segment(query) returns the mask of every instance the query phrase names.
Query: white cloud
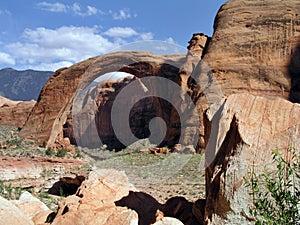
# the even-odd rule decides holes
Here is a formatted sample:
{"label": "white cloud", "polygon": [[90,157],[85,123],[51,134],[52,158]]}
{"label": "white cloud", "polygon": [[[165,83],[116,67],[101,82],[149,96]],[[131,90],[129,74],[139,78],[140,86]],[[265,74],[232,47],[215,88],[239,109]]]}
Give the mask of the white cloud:
{"label": "white cloud", "polygon": [[81,4],[76,3],[72,3],[74,4],[70,7],[76,16],[77,15],[78,15],[83,17],[88,16],[96,15],[98,12],[103,13],[101,10],[99,10],[96,8],[92,6],[87,5],[87,10],[85,11],[83,11],[80,5]]}
{"label": "white cloud", "polygon": [[74,12],[76,13],[74,14],[79,13],[80,13],[81,9],[80,5],[77,3],[73,3],[73,6],[72,4],[71,8],[73,11]]}
{"label": "white cloud", "polygon": [[2,52],[0,52],[0,64],[15,65],[15,61],[9,54]]}
{"label": "white cloud", "polygon": [[129,27],[114,27],[107,30],[107,31],[103,33],[103,34],[107,36],[116,38],[119,37],[126,38],[138,35],[138,33],[133,29]]}
{"label": "white cloud", "polygon": [[150,32],[146,33],[140,33],[134,30],[133,28],[129,27],[112,27],[103,33],[103,35],[105,35],[109,37],[114,38],[116,43],[120,44],[118,45],[126,44],[126,41],[123,39],[135,37],[134,38],[134,41],[145,40],[152,40],[154,36],[153,33]]}
{"label": "white cloud", "polygon": [[20,63],[26,65],[34,65],[36,68],[39,64],[44,70],[48,64],[51,68],[59,65],[58,62],[67,62],[68,65],[88,58],[96,55],[100,55],[105,53],[116,46],[116,44],[101,36],[98,32],[98,27],[84,27],[64,26],[57,29],[48,29],[41,27],[33,30],[31,29],[25,29],[23,36],[24,42],[17,42],[6,45],[6,48],[13,57]]}
{"label": "white cloud", "polygon": [[[37,65],[32,65],[31,64],[30,69],[44,71],[56,71],[58,68],[69,67],[75,63],[68,61],[60,61],[62,62],[50,63],[41,63]],[[23,66],[18,68],[20,70],[25,70],[29,68],[27,66]]]}
{"label": "white cloud", "polygon": [[37,3],[37,6],[42,10],[53,12],[66,12],[68,8],[68,6],[64,4],[58,2],[54,3],[44,2],[41,2]]}
{"label": "white cloud", "polygon": [[82,17],[95,15],[99,13],[103,14],[103,12],[95,7],[91,6],[90,5],[86,6],[86,10],[82,9],[82,8],[79,3],[76,2],[71,5],[67,5],[62,3],[56,2],[57,3],[42,2],[38,2],[37,5],[39,9],[52,12],[73,12],[75,15],[82,16]]}
{"label": "white cloud", "polygon": [[91,16],[92,15],[96,15],[98,13],[98,9],[92,6],[87,6],[88,12],[87,10],[87,15]]}
{"label": "white cloud", "polygon": [[132,15],[130,12],[130,10],[125,8],[126,9],[122,9],[117,12],[114,12],[110,11],[112,14],[113,19],[116,20],[123,20],[128,19],[134,17],[138,16],[137,15],[137,14]]}
{"label": "white cloud", "polygon": [[3,44],[3,48],[0,52],[0,64],[5,65],[14,65],[18,69],[28,69],[28,68],[40,70],[55,70],[61,67],[69,66],[75,63],[97,55],[105,54],[113,49],[132,41],[143,40],[148,40],[153,38],[153,33],[140,33],[129,27],[112,27],[102,34],[97,26],[90,27],[63,26],[56,29],[48,29],[44,27],[40,27],[35,29],[25,29],[19,41],[13,43]]}
{"label": "white cloud", "polygon": [[152,40],[154,36],[153,33],[149,32],[147,33],[142,33],[140,36],[141,39],[144,40]]}

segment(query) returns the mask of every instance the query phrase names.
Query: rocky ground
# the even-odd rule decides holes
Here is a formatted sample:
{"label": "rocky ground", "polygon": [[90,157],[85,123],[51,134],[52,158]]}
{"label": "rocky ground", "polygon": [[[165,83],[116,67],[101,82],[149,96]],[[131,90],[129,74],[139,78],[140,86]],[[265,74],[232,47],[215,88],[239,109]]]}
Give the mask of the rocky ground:
{"label": "rocky ground", "polygon": [[203,165],[203,154],[186,155],[173,153],[153,155],[148,152],[142,152],[138,149],[132,149],[128,148],[123,151],[112,154],[108,152],[105,158],[105,153],[101,152],[98,157],[94,157],[93,165],[98,168],[103,168],[101,169],[110,168],[125,171],[131,183],[140,190],[152,195],[154,197],[162,203],[171,197],[178,196],[182,196],[191,201],[194,201],[205,195],[205,173]]}
{"label": "rocky ground", "polygon": [[0,174],[0,195],[9,199],[17,199],[22,192],[27,190],[47,204],[52,210],[56,210],[58,203],[65,194],[61,191],[55,195],[48,192],[53,185],[63,179],[76,179],[76,176],[86,176],[93,169],[99,168],[104,169],[115,169],[121,171],[125,171],[131,183],[139,190],[149,194],[162,204],[172,197],[181,196],[190,201],[196,201],[200,197],[204,197],[205,183],[204,170],[201,166],[203,155],[198,154],[192,155],[168,154],[162,154],[154,155],[133,146],[122,151],[118,152],[112,152],[99,149],[90,150],[86,149],[78,149],[76,153],[68,153],[63,151],[55,152],[42,146],[35,146],[33,143],[22,140],[18,135],[19,131],[15,128],[4,126],[0,126],[0,159],[1,163]]}

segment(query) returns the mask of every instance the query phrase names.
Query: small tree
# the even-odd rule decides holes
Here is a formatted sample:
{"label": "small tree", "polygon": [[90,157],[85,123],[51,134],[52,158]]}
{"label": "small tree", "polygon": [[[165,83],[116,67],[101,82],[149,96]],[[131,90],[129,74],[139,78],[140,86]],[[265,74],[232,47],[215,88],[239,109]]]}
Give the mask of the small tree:
{"label": "small tree", "polygon": [[283,158],[281,154],[276,151],[273,152],[273,161],[276,165],[275,171],[265,170],[261,175],[257,175],[254,171],[254,167],[250,172],[250,179],[246,180],[246,184],[251,188],[251,193],[253,201],[253,206],[250,210],[250,213],[255,217],[257,225],[263,224],[274,225],[293,225],[300,224],[300,186],[299,188],[300,180],[300,161],[299,152],[293,148],[289,148],[287,152],[287,157]]}

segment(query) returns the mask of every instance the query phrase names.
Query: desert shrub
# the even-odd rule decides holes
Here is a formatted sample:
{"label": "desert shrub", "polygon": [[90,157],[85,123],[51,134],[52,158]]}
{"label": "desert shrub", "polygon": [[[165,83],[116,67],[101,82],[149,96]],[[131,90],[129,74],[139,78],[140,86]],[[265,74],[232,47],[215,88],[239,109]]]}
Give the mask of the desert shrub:
{"label": "desert shrub", "polygon": [[61,148],[63,149],[59,149],[56,153],[56,156],[59,157],[65,157],[67,153],[67,150],[65,148]]}
{"label": "desert shrub", "polygon": [[54,155],[54,151],[49,147],[48,147],[45,152],[45,153],[47,156],[51,156]]}
{"label": "desert shrub", "polygon": [[8,185],[4,184],[4,182],[0,180],[0,196],[1,196],[7,199],[11,200],[18,199],[21,194],[22,190],[23,189],[19,187],[15,187],[11,186],[11,184]]}
{"label": "desert shrub", "polygon": [[254,171],[254,167],[250,172],[250,178],[245,182],[251,190],[251,194],[253,202],[253,207],[250,208],[250,212],[255,219],[257,225],[263,224],[274,225],[293,225],[300,224],[300,186],[299,188],[300,180],[300,159],[299,152],[293,148],[289,148],[287,152],[287,156],[283,157],[278,151],[273,151],[273,162],[276,166],[275,170],[269,170],[265,169],[263,173],[258,176]]}

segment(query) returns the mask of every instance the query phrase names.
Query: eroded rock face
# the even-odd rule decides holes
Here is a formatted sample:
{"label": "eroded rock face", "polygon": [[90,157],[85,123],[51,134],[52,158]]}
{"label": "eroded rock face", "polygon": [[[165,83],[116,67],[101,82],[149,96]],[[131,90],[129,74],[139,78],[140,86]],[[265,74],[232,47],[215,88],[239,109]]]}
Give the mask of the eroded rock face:
{"label": "eroded rock face", "polygon": [[248,0],[241,2],[237,0],[230,0],[221,7],[215,19],[213,36],[203,60],[209,64],[214,77],[218,78],[218,82],[222,86],[222,90],[225,95],[244,92],[249,92],[260,95],[275,96],[280,96],[284,98],[289,98],[294,101],[299,102],[299,90],[295,87],[299,85],[299,69],[300,19],[299,15],[300,9],[300,2],[293,0],[287,2],[279,1],[256,1]]}
{"label": "eroded rock face", "polygon": [[[154,76],[166,78],[180,85],[180,77],[177,73],[185,58],[181,55],[166,56],[156,55],[146,52],[120,52],[90,59],[74,65],[69,68],[64,68],[57,71],[50,79],[42,90],[38,101],[20,134],[24,138],[32,140],[39,144],[46,142],[48,146],[56,148],[56,146],[64,146],[64,135],[69,135],[69,140],[73,145],[76,141],[74,138],[74,122],[71,117],[72,113],[73,102],[78,90],[82,90],[91,83],[96,78],[105,73],[119,71],[130,73],[138,78],[142,78],[150,76]],[[138,136],[143,138],[147,136],[147,130],[146,121],[140,124],[139,118],[143,115],[147,114],[147,120],[155,116],[161,116],[166,122],[168,127],[165,144],[175,143],[178,138],[178,115],[186,110],[179,101],[174,104],[181,108],[182,112],[175,112],[168,102],[157,98],[150,99],[139,101],[132,112],[132,118],[138,118],[131,123],[133,132]],[[83,128],[76,127],[77,132],[83,130],[93,141],[93,135],[99,139],[95,133],[95,129],[89,133],[89,125],[96,122],[105,121],[104,125],[98,125],[101,131],[100,136],[114,139],[109,125],[107,125],[109,117],[109,111],[102,111],[101,105],[106,104],[110,105],[110,99],[100,94],[93,98],[98,100],[94,103],[99,106],[92,110],[98,110],[98,117],[93,117],[89,116],[90,108],[87,108],[86,117],[82,114],[81,120],[85,120],[87,125]],[[184,127],[189,132],[184,141],[189,143],[190,137],[198,129],[191,119],[189,127]],[[105,94],[114,96],[118,85],[122,87],[122,83],[118,83],[108,85]],[[177,99],[178,92],[174,90],[167,90],[167,95],[172,96]],[[150,85],[154,93],[161,91]],[[190,127],[194,124],[192,130]],[[143,129],[137,128],[142,126]]]}
{"label": "eroded rock face", "polygon": [[112,225],[119,224],[138,225],[138,214],[132,210],[126,208],[116,206],[114,202],[129,194],[129,190],[136,190],[129,182],[124,172],[119,172],[115,170],[96,170],[91,172],[87,180],[83,182],[75,195],[68,196],[59,204],[59,208],[56,216],[52,224],[54,225],[65,224],[99,224]]}
{"label": "eroded rock face", "polygon": [[[206,49],[209,44],[211,38],[206,35],[202,33],[194,33],[192,37],[187,48],[188,52],[186,56],[186,60],[182,67],[180,69],[180,73],[183,81],[185,81],[185,79],[183,79],[184,75],[190,75],[193,71],[201,59],[204,54]],[[186,82],[182,82],[187,84],[187,79]]]}
{"label": "eroded rock face", "polygon": [[31,195],[29,192],[26,191],[21,194],[19,200],[14,200],[13,203],[27,216],[32,220],[33,220],[35,224],[44,224],[49,214],[53,213],[46,205],[37,198]]}
{"label": "eroded rock face", "polygon": [[39,157],[37,156],[33,158],[20,157],[16,157],[0,156],[1,167],[0,168],[0,180],[4,181],[15,180],[28,180],[28,183],[24,182],[25,188],[27,184],[28,185],[34,185],[29,183],[34,179],[35,181],[35,185],[41,185],[39,179],[43,178],[43,174],[45,170],[60,171],[67,171],[71,169],[69,168],[73,168],[84,165],[86,162],[82,160],[70,159],[66,159]]}
{"label": "eroded rock face", "polygon": [[0,196],[0,223],[3,224],[20,225],[18,224],[30,225],[34,225],[33,221],[18,208],[12,203]]}
{"label": "eroded rock face", "polygon": [[21,128],[23,127],[30,113],[36,102],[34,101],[13,101],[0,96],[0,125],[10,126],[14,127]]}
{"label": "eroded rock face", "polygon": [[258,175],[267,166],[271,169],[272,157],[272,151],[277,149],[283,156],[290,145],[299,146],[300,142],[300,123],[299,119],[300,111],[300,105],[292,103],[286,100],[279,98],[271,99],[264,97],[256,96],[249,94],[236,94],[228,97],[217,111],[208,111],[208,117],[211,121],[211,133],[206,152],[206,189],[207,195],[205,213],[206,224],[245,224],[252,223],[249,208],[251,204],[250,190],[245,186],[244,178],[248,176],[250,169],[254,167]]}
{"label": "eroded rock face", "polygon": [[[213,36],[203,56],[203,60],[198,65],[191,75],[199,86],[191,87],[199,112],[204,111],[212,104],[220,101],[222,97],[237,93],[250,93],[261,96],[267,96],[272,97],[276,96],[296,102],[300,102],[299,93],[300,56],[299,52],[300,36],[300,3],[295,0],[288,1],[288,3],[283,1],[273,1],[269,0],[265,1],[248,0],[244,1],[230,0],[221,7],[215,19]],[[200,128],[201,136],[205,140],[205,124],[201,124]],[[204,150],[207,143],[203,139],[200,144]],[[203,121],[202,117],[199,121]]]}

